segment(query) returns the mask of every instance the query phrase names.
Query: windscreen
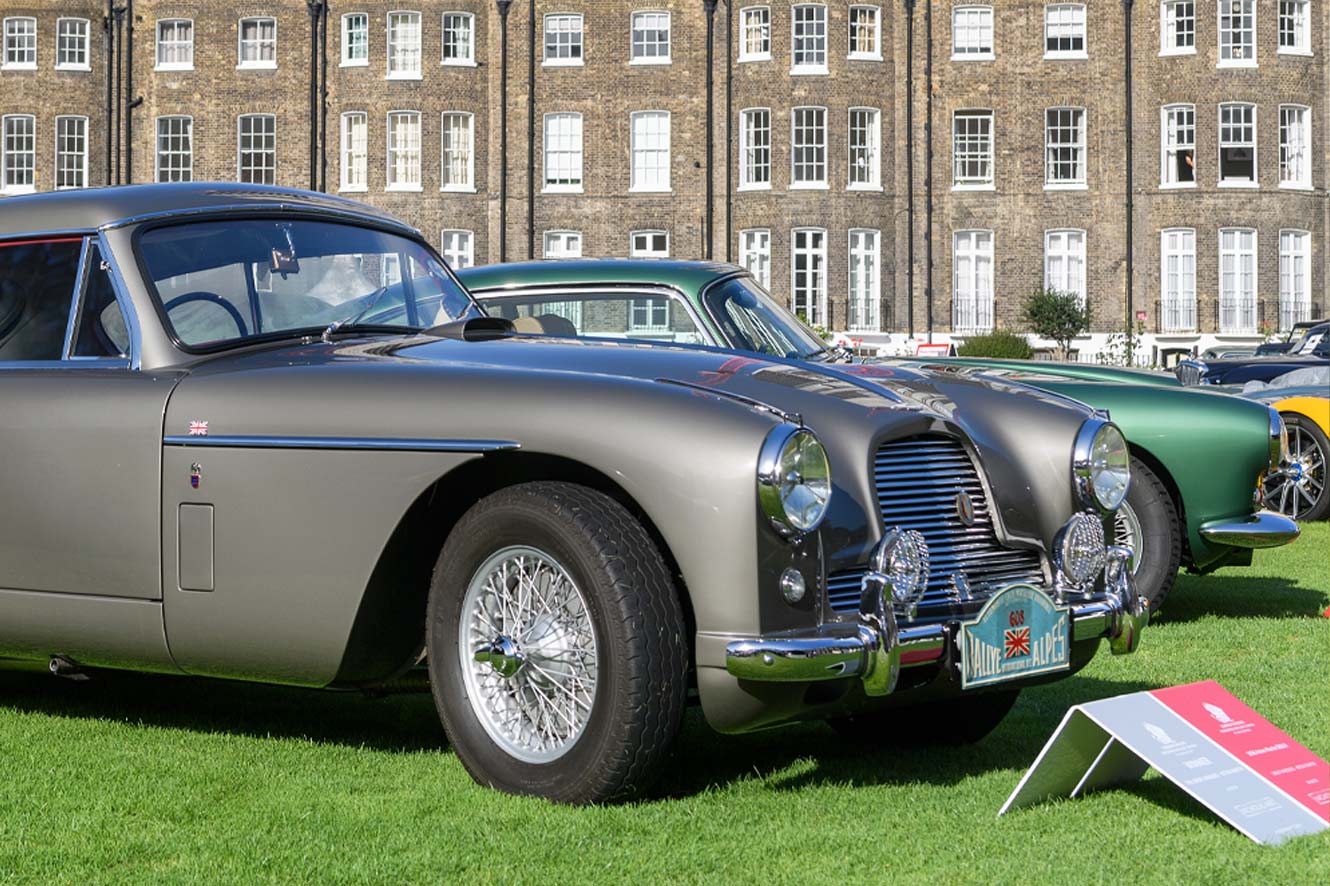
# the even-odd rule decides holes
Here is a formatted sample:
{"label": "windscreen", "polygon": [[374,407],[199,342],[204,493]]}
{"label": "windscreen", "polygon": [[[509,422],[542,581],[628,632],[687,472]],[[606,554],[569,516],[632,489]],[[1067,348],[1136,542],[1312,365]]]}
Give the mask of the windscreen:
{"label": "windscreen", "polygon": [[148,230],[139,237],[138,247],[144,267],[176,337],[187,347],[212,347],[286,333],[316,333],[339,321],[345,326],[408,330],[424,328],[480,314],[467,292],[426,247],[406,237],[355,224],[304,220],[232,219],[175,225]]}
{"label": "windscreen", "polygon": [[737,349],[792,358],[806,358],[824,350],[824,345],[795,317],[774,302],[755,281],[747,277],[735,277],[709,289],[704,296],[706,306],[719,326],[729,345]]}

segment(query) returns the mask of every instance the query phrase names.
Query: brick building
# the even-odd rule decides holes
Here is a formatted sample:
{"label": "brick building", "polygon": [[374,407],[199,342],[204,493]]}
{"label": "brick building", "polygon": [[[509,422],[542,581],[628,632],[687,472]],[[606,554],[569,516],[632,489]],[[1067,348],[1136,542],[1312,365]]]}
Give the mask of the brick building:
{"label": "brick building", "polygon": [[812,322],[858,334],[964,335],[993,327],[1017,327],[1024,298],[1039,285],[1077,292],[1089,306],[1096,331],[1083,345],[1089,351],[1131,317],[1147,330],[1154,353],[1252,339],[1264,328],[1326,313],[1330,91],[1330,4],[1324,0],[1144,0],[893,2],[754,0],[395,0],[391,2],[266,0],[214,5],[191,0],[0,0],[4,42],[0,71],[0,194],[120,182],[220,179],[315,187],[373,202],[419,226],[456,263],[573,255],[710,256],[744,263]]}

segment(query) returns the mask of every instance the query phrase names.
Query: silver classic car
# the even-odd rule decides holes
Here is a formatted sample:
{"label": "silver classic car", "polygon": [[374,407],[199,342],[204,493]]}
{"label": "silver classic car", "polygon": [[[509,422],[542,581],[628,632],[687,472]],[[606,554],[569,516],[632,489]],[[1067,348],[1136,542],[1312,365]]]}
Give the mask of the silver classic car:
{"label": "silver classic car", "polygon": [[322,195],[248,185],[142,186],[14,198],[0,204],[0,658],[48,661],[54,674],[120,668],[339,689],[382,687],[424,667],[449,743],[478,782],[566,802],[606,801],[640,792],[665,755],[694,693],[712,727],[730,733],[818,717],[868,739],[974,740],[995,727],[1023,686],[1072,674],[1106,641],[1115,654],[1133,651],[1149,617],[1125,567],[1131,551],[1105,543],[1105,526],[1129,486],[1127,445],[1103,414],[984,381],[896,369],[868,384],[796,363],[696,347],[523,335],[507,320],[486,318],[420,234],[362,205]]}

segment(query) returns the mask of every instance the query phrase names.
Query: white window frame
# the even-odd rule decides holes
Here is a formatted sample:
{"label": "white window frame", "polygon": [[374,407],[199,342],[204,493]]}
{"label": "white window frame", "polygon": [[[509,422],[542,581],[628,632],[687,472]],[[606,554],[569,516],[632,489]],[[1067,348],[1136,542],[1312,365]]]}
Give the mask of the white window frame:
{"label": "white window frame", "polygon": [[[365,12],[352,12],[341,15],[341,33],[340,67],[367,67],[369,63],[369,14]],[[351,45],[352,19],[359,19],[363,29],[363,40],[364,58],[354,58],[350,56]]]}
{"label": "white window frame", "polygon": [[[1043,19],[1043,35],[1044,47],[1043,58],[1047,60],[1072,60],[1088,58],[1088,16],[1086,4],[1077,3],[1054,2],[1045,4]],[[1074,19],[1078,10],[1082,48],[1078,50],[1048,50],[1048,42],[1051,27],[1056,23],[1050,22],[1050,15],[1055,12],[1069,12],[1073,15],[1072,27],[1076,24]],[[1059,27],[1065,23],[1057,22]]]}
{"label": "white window frame", "polygon": [[[247,16],[238,20],[237,27],[237,70],[272,70],[277,68],[277,38],[278,28],[277,19],[272,16]],[[263,45],[267,42],[260,37],[249,41],[244,38],[244,28],[247,23],[253,23],[261,28],[264,22],[271,22],[273,36],[271,41],[273,57],[271,61],[262,59],[250,60],[245,59],[246,42],[254,44],[261,55]]]}
{"label": "white window frame", "polygon": [[[1044,235],[1044,288],[1076,295],[1080,308],[1085,309],[1087,302],[1087,268],[1088,256],[1087,235],[1085,229],[1063,228],[1045,230]],[[1074,259],[1079,264],[1073,280],[1071,266]],[[1054,267],[1055,263],[1060,263],[1061,267]],[[1074,244],[1080,248],[1073,249]]]}
{"label": "white window frame", "polygon": [[[805,3],[795,3],[791,7],[791,36],[790,40],[791,62],[790,75],[828,75],[829,37],[829,13],[827,5],[823,3]],[[813,61],[798,62],[795,43],[800,11],[821,9],[821,62]],[[804,52],[817,55],[816,48]],[[816,27],[816,20],[809,22],[811,26]],[[804,36],[805,40],[812,39]]]}
{"label": "white window frame", "polygon": [[[1257,311],[1259,303],[1259,238],[1256,228],[1225,227],[1219,229],[1218,246],[1220,259],[1218,268],[1219,278],[1219,334],[1255,334],[1257,330]],[[1225,234],[1244,235],[1249,234],[1251,242],[1249,273],[1251,284],[1250,293],[1244,293],[1241,287],[1244,274],[1241,268],[1241,260],[1247,253],[1238,248],[1230,250],[1224,247]],[[1226,293],[1224,263],[1226,256],[1232,256],[1234,264],[1233,276],[1238,289],[1233,293]],[[1226,302],[1231,303],[1227,312],[1236,315],[1233,322],[1225,324]],[[1241,322],[1245,319],[1250,319],[1249,323]]]}
{"label": "white window frame", "polygon": [[[1217,0],[1217,20],[1216,34],[1218,49],[1217,68],[1238,67],[1256,67],[1258,63],[1258,42],[1256,38],[1258,31],[1257,13],[1258,5],[1255,0]],[[1240,2],[1249,5],[1251,19],[1250,38],[1245,47],[1250,50],[1250,57],[1238,58],[1226,57],[1225,33],[1235,33],[1226,29],[1225,24],[1227,17],[1224,13],[1223,7],[1235,2]],[[1247,17],[1245,11],[1241,17]]]}
{"label": "white window frame", "polygon": [[[880,6],[855,3],[850,5],[847,15],[847,44],[850,48],[847,54],[847,60],[864,60],[879,61],[883,60],[882,45],[882,11]],[[867,52],[853,50],[854,18],[856,11],[863,13],[871,13],[872,17],[871,25],[874,49]]]}
{"label": "white window frame", "polygon": [[[828,232],[826,228],[814,226],[802,226],[791,229],[790,250],[790,310],[797,315],[801,310],[798,300],[800,291],[796,284],[798,274],[797,261],[800,254],[806,254],[810,258],[810,265],[807,273],[813,276],[814,287],[809,294],[810,300],[804,313],[804,321],[810,326],[825,325],[828,294]],[[821,234],[821,249],[799,250],[798,245],[800,234]],[[816,273],[812,267],[811,260],[820,258],[820,267]]]}
{"label": "white window frame", "polygon": [[[975,334],[993,331],[994,287],[996,256],[994,231],[990,229],[964,229],[953,232],[952,259],[952,332],[962,334]],[[959,268],[963,254],[970,261],[970,273],[967,280],[970,290],[965,301],[972,303],[972,310],[966,312],[973,317],[973,323],[960,323],[961,312],[959,308],[962,303],[961,277]],[[987,276],[979,274],[979,260],[987,258]],[[963,253],[960,247],[964,238],[969,244]]]}
{"label": "white window frame", "polygon": [[[739,181],[737,187],[738,191],[767,190],[772,189],[772,109],[763,107],[761,108],[747,108],[740,111],[739,144]],[[752,155],[757,151],[752,143],[752,134],[758,131],[765,131],[766,135],[765,145],[761,146],[765,153],[765,162],[754,164]],[[758,119],[758,115],[765,115],[765,126],[749,126]],[[756,180],[756,173],[765,170],[765,180]]]}
{"label": "white window frame", "polygon": [[[193,126],[194,120],[191,115],[159,115],[154,122],[154,182],[186,182],[193,181],[193,159],[194,135]],[[187,134],[189,144],[188,151],[170,151],[173,156],[178,155],[186,157],[188,161],[187,167],[183,166],[173,171],[184,171],[188,177],[162,180],[162,125],[164,121],[185,121],[185,128],[183,134]],[[176,137],[172,134],[168,134],[167,138]]]}
{"label": "white window frame", "polygon": [[[1257,105],[1246,102],[1223,102],[1218,104],[1218,149],[1217,186],[1221,188],[1259,188],[1259,162],[1257,120]],[[1252,156],[1252,176],[1251,180],[1241,179],[1225,179],[1223,168],[1223,152],[1226,147],[1248,147],[1246,142],[1226,142],[1223,137],[1224,124],[1222,119],[1226,108],[1247,108],[1250,112],[1252,138],[1249,145]]]}
{"label": "white window frame", "polygon": [[[475,115],[471,112],[448,110],[440,113],[440,192],[476,193],[475,162],[476,158],[475,143]],[[447,138],[449,117],[456,117],[465,121],[465,181],[450,182],[448,172],[450,168]]]}
{"label": "white window frame", "polygon": [[[440,236],[440,254],[454,271],[474,266],[474,232],[466,229],[442,229]],[[450,247],[450,238],[459,243],[465,244],[465,249]]]}
{"label": "white window frame", "polygon": [[[86,18],[70,17],[58,17],[56,29],[55,71],[90,71],[91,33],[90,21]],[[81,26],[82,35],[73,35],[81,41],[81,55],[83,62],[61,62],[61,41],[64,36],[63,30],[68,25]]]}
{"label": "white window frame", "polygon": [[[477,33],[474,13],[458,10],[447,10],[442,13],[440,18],[441,26],[440,48],[441,52],[441,65],[457,67],[477,67],[476,52]],[[455,18],[466,23],[465,32],[454,28],[450,30],[455,33],[466,33],[465,43],[466,55],[453,58],[447,57],[448,37],[450,32],[449,23],[449,18]]]}
{"label": "white window frame", "polygon": [[[667,193],[671,191],[671,172],[672,152],[671,141],[672,119],[669,111],[661,110],[634,111],[630,115],[630,193]],[[664,146],[638,146],[638,120],[648,117],[663,117],[663,128]],[[663,175],[652,182],[639,180],[638,154],[658,154],[663,150],[664,156]]]}
{"label": "white window frame", "polygon": [[[55,164],[53,168],[53,184],[55,190],[77,189],[89,186],[88,171],[89,141],[89,117],[81,115],[57,115],[55,119]],[[77,138],[81,139],[81,150],[76,152],[62,150],[62,138],[69,138],[70,136],[62,136],[61,125],[63,121],[78,121],[81,125],[81,133]],[[80,180],[80,184],[60,184],[61,160],[63,156],[73,156],[78,158],[77,176]]]}
{"label": "white window frame", "polygon": [[[1045,112],[1045,190],[1087,190],[1088,162],[1087,133],[1088,126],[1087,112],[1084,107],[1067,107],[1048,107]],[[1067,128],[1060,125],[1054,126],[1049,118],[1053,113],[1071,112],[1079,123],[1076,129],[1077,141],[1073,143],[1060,143],[1055,147],[1051,139],[1052,131]],[[1053,176],[1054,169],[1061,165],[1061,160],[1054,160],[1054,150],[1069,148],[1075,152],[1074,169],[1079,173],[1071,178],[1057,178]]]}
{"label": "white window frame", "polygon": [[[1299,229],[1280,229],[1279,234],[1279,331],[1289,331],[1295,323],[1311,320],[1312,266],[1312,239],[1310,231]],[[1298,244],[1295,249],[1287,245],[1290,239]],[[1295,262],[1301,259],[1301,272],[1298,271]]]}
{"label": "white window frame", "polygon": [[[661,9],[642,9],[632,11],[630,15],[629,51],[630,65],[667,65],[672,64],[672,16],[669,11]],[[661,16],[665,16],[665,54],[661,56],[637,56],[638,44],[637,37],[639,19],[649,16]],[[644,39],[642,46],[647,45]]]}
{"label": "white window frame", "polygon": [[[989,4],[968,4],[952,7],[952,44],[951,61],[986,61],[995,59],[995,32],[993,7]],[[958,33],[970,34],[977,31],[981,43],[985,26],[988,33],[988,48],[971,51],[967,48],[963,49],[961,43],[957,38]],[[963,31],[959,31],[961,17],[979,16],[978,24],[971,24],[968,20],[963,26]],[[983,20],[985,14],[987,19],[986,26]]]}
{"label": "white window frame", "polygon": [[[543,257],[549,259],[569,259],[582,257],[584,244],[582,231],[572,230],[546,230],[542,235]],[[569,250],[561,247],[557,252],[551,249],[551,242],[558,242],[564,245],[575,242],[576,250]]]}
{"label": "white window frame", "polygon": [[[771,44],[771,8],[765,5],[741,7],[737,38],[739,42],[737,62],[768,61],[772,59]],[[764,35],[765,50],[749,52],[747,39],[752,28],[757,28],[759,33]],[[754,18],[750,24],[750,15]]]}
{"label": "white window frame", "polygon": [[[38,67],[38,25],[37,18],[32,16],[10,16],[3,19],[3,55],[0,59],[0,69],[14,71],[35,71]],[[31,52],[32,61],[10,61],[11,47],[11,38],[23,37],[25,45],[21,50],[24,55]],[[21,25],[30,25],[31,31],[23,34],[11,33],[11,27]]]}
{"label": "white window frame", "polygon": [[[1311,46],[1310,36],[1312,27],[1311,14],[1311,0],[1278,0],[1277,7],[1278,23],[1276,43],[1278,54],[1310,57],[1314,55]],[[1285,21],[1292,20],[1292,31],[1297,41],[1294,45],[1285,47],[1282,43]],[[1291,15],[1286,14],[1285,9],[1286,4],[1296,6],[1296,11]]]}
{"label": "white window frame", "polygon": [[[421,12],[413,10],[391,10],[386,13],[385,39],[386,43],[385,80],[420,80],[423,76],[423,21]],[[398,68],[394,68],[394,34],[402,28],[402,23],[409,22],[412,18],[415,23],[414,55],[415,59],[414,68],[408,65]],[[410,41],[401,40],[396,42],[402,47],[402,54],[405,61],[410,59],[412,48]],[[401,23],[395,25],[395,19],[399,19]]]}
{"label": "white window frame", "polygon": [[[827,108],[822,106],[799,106],[791,109],[790,168],[789,190],[825,190],[829,188],[829,180],[828,119]],[[812,112],[820,114],[821,124],[820,129],[821,135],[820,142],[803,145],[798,139],[800,112]],[[821,178],[800,179],[797,173],[800,164],[799,153],[801,146],[803,150],[820,151]],[[815,169],[819,162],[815,160],[810,166]]]}
{"label": "white window frame", "polygon": [[[368,113],[364,111],[347,111],[340,114],[339,171],[339,192],[362,193],[368,191]],[[357,144],[353,127],[357,120],[361,128],[362,140]],[[352,172],[358,172],[357,176],[348,175]],[[359,178],[359,183],[355,182],[353,178]]]}
{"label": "white window frame", "polygon": [[[385,142],[385,192],[421,192],[423,188],[423,126],[421,112],[407,109],[390,110],[386,115]],[[394,117],[409,121],[414,119],[416,130],[416,142],[413,149],[409,144],[406,148],[394,145]],[[405,152],[409,161],[412,149],[415,154],[414,171],[408,164],[407,179],[414,172],[414,182],[409,180],[395,180],[394,154]]]}
{"label": "white window frame", "polygon": [[[852,332],[879,332],[881,328],[880,316],[882,255],[880,230],[869,228],[850,228],[847,233],[847,329]],[[867,273],[856,267],[856,260],[867,252]],[[858,241],[867,241],[869,248],[865,249]]]}
{"label": "white window frame", "polygon": [[[183,18],[165,18],[156,20],[155,31],[155,71],[194,71],[194,48],[195,28],[193,19]],[[163,27],[169,25],[188,25],[189,36],[188,40],[169,40],[169,45],[188,48],[189,61],[185,62],[179,61],[162,62],[164,42],[162,36]],[[167,116],[180,116],[178,115],[163,115]]]}
{"label": "white window frame", "polygon": [[[24,194],[36,192],[37,129],[36,116],[31,114],[5,114],[0,119],[0,194]],[[28,136],[30,140],[30,147],[20,151],[11,152],[9,145],[9,126],[11,120],[23,120],[27,122]],[[24,168],[30,181],[26,183],[10,185],[9,178],[11,153],[22,155],[26,155],[28,162]]]}
{"label": "white window frame", "polygon": [[[631,258],[651,258],[664,259],[670,257],[670,239],[668,231],[661,229],[638,229],[630,232],[629,241],[629,254]],[[663,250],[653,249],[649,243],[645,249],[639,249],[636,242],[638,237],[664,237],[665,246]]]}
{"label": "white window frame", "polygon": [[[236,123],[236,156],[237,182],[264,184],[276,184],[277,178],[277,140],[276,115],[271,113],[249,113],[238,115]],[[271,151],[251,151],[251,153],[270,153],[272,158],[271,181],[261,181],[245,178],[245,167],[243,162],[245,133],[243,129],[246,120],[263,119],[270,120],[272,124],[272,146]],[[253,167],[250,169],[262,171],[267,167]]]}
{"label": "white window frame", "polygon": [[[1279,166],[1278,183],[1279,188],[1298,190],[1312,190],[1311,170],[1314,152],[1312,142],[1312,109],[1306,105],[1290,104],[1281,104],[1278,109]],[[1285,125],[1285,116],[1292,113],[1298,116],[1297,137],[1291,143],[1285,138],[1290,128]],[[1297,168],[1301,174],[1294,178],[1286,177],[1288,155],[1297,152]]]}
{"label": "white window frame", "polygon": [[[847,130],[847,191],[882,191],[881,176],[881,111],[877,108],[863,106],[849,108]],[[868,114],[866,149],[868,153],[869,165],[867,180],[860,182],[854,182],[854,174],[856,169],[855,118],[857,114]]]}
{"label": "white window frame", "polygon": [[[581,13],[565,12],[547,13],[543,18],[542,37],[542,65],[548,67],[576,67],[585,65],[586,41],[585,19]],[[552,57],[549,53],[549,44],[550,26],[553,21],[577,22],[576,30],[558,30],[556,34],[575,34],[577,38],[566,41],[569,47],[575,46],[579,49],[577,57],[562,57],[557,54]],[[556,36],[556,48],[562,45]]]}
{"label": "white window frame", "polygon": [[[994,190],[996,153],[995,148],[995,115],[993,109],[963,108],[954,111],[952,117],[952,149],[953,191],[972,190]],[[957,148],[957,125],[961,118],[972,119],[987,118],[988,124],[986,161],[988,173],[986,177],[967,177],[963,179],[958,176],[961,155]],[[967,151],[965,158],[985,159],[985,155]]]}
{"label": "white window frame", "polygon": [[[1160,311],[1159,326],[1162,333],[1179,333],[1194,332],[1197,327],[1196,265],[1197,261],[1196,240],[1196,229],[1187,227],[1165,228],[1160,233]],[[1176,260],[1178,286],[1176,290],[1170,289],[1170,259]],[[1190,248],[1183,242],[1175,249],[1170,248],[1169,244],[1172,237],[1189,238]],[[1176,323],[1170,321],[1176,316]]]}
{"label": "white window frame", "polygon": [[[1160,125],[1160,189],[1185,189],[1197,187],[1196,146],[1196,105],[1180,103],[1165,105],[1161,108]],[[1175,154],[1187,150],[1191,151],[1193,171],[1192,181],[1171,181],[1172,171],[1176,169]],[[1190,114],[1190,127],[1171,126],[1171,118],[1180,113]],[[1173,140],[1175,131],[1181,132],[1185,129],[1190,129],[1190,141]]]}
{"label": "white window frame", "polygon": [[771,285],[772,247],[771,229],[766,228],[750,228],[739,231],[739,247],[740,265],[747,269],[764,289],[769,290]]}
{"label": "white window frame", "polygon": [[[542,193],[583,193],[585,184],[585,156],[584,152],[585,136],[583,116],[580,112],[552,112],[544,114],[542,124]],[[576,121],[577,127],[576,145],[565,151],[561,149],[556,153],[570,155],[569,173],[576,169],[578,181],[565,183],[561,182],[551,184],[549,180],[551,170],[549,160],[552,152],[550,146],[551,137],[550,122],[555,119],[565,118]]]}
{"label": "white window frame", "polygon": [[[1172,56],[1195,55],[1197,51],[1196,4],[1205,0],[1161,0],[1160,5],[1160,41],[1159,56]],[[1176,47],[1176,23],[1179,17],[1176,13],[1176,7],[1191,5],[1191,46]],[[1174,39],[1172,43],[1168,42],[1171,35]]]}

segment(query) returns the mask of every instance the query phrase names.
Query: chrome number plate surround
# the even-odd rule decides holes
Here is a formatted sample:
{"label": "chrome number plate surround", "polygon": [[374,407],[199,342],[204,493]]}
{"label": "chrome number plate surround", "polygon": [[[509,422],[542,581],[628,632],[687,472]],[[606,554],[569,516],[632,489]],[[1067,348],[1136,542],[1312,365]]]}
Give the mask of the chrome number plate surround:
{"label": "chrome number plate surround", "polygon": [[960,624],[958,639],[962,689],[978,688],[1000,682],[1070,669],[1070,608],[1056,605],[1044,591],[1027,584],[1018,583],[1006,587],[993,594],[976,617]]}

